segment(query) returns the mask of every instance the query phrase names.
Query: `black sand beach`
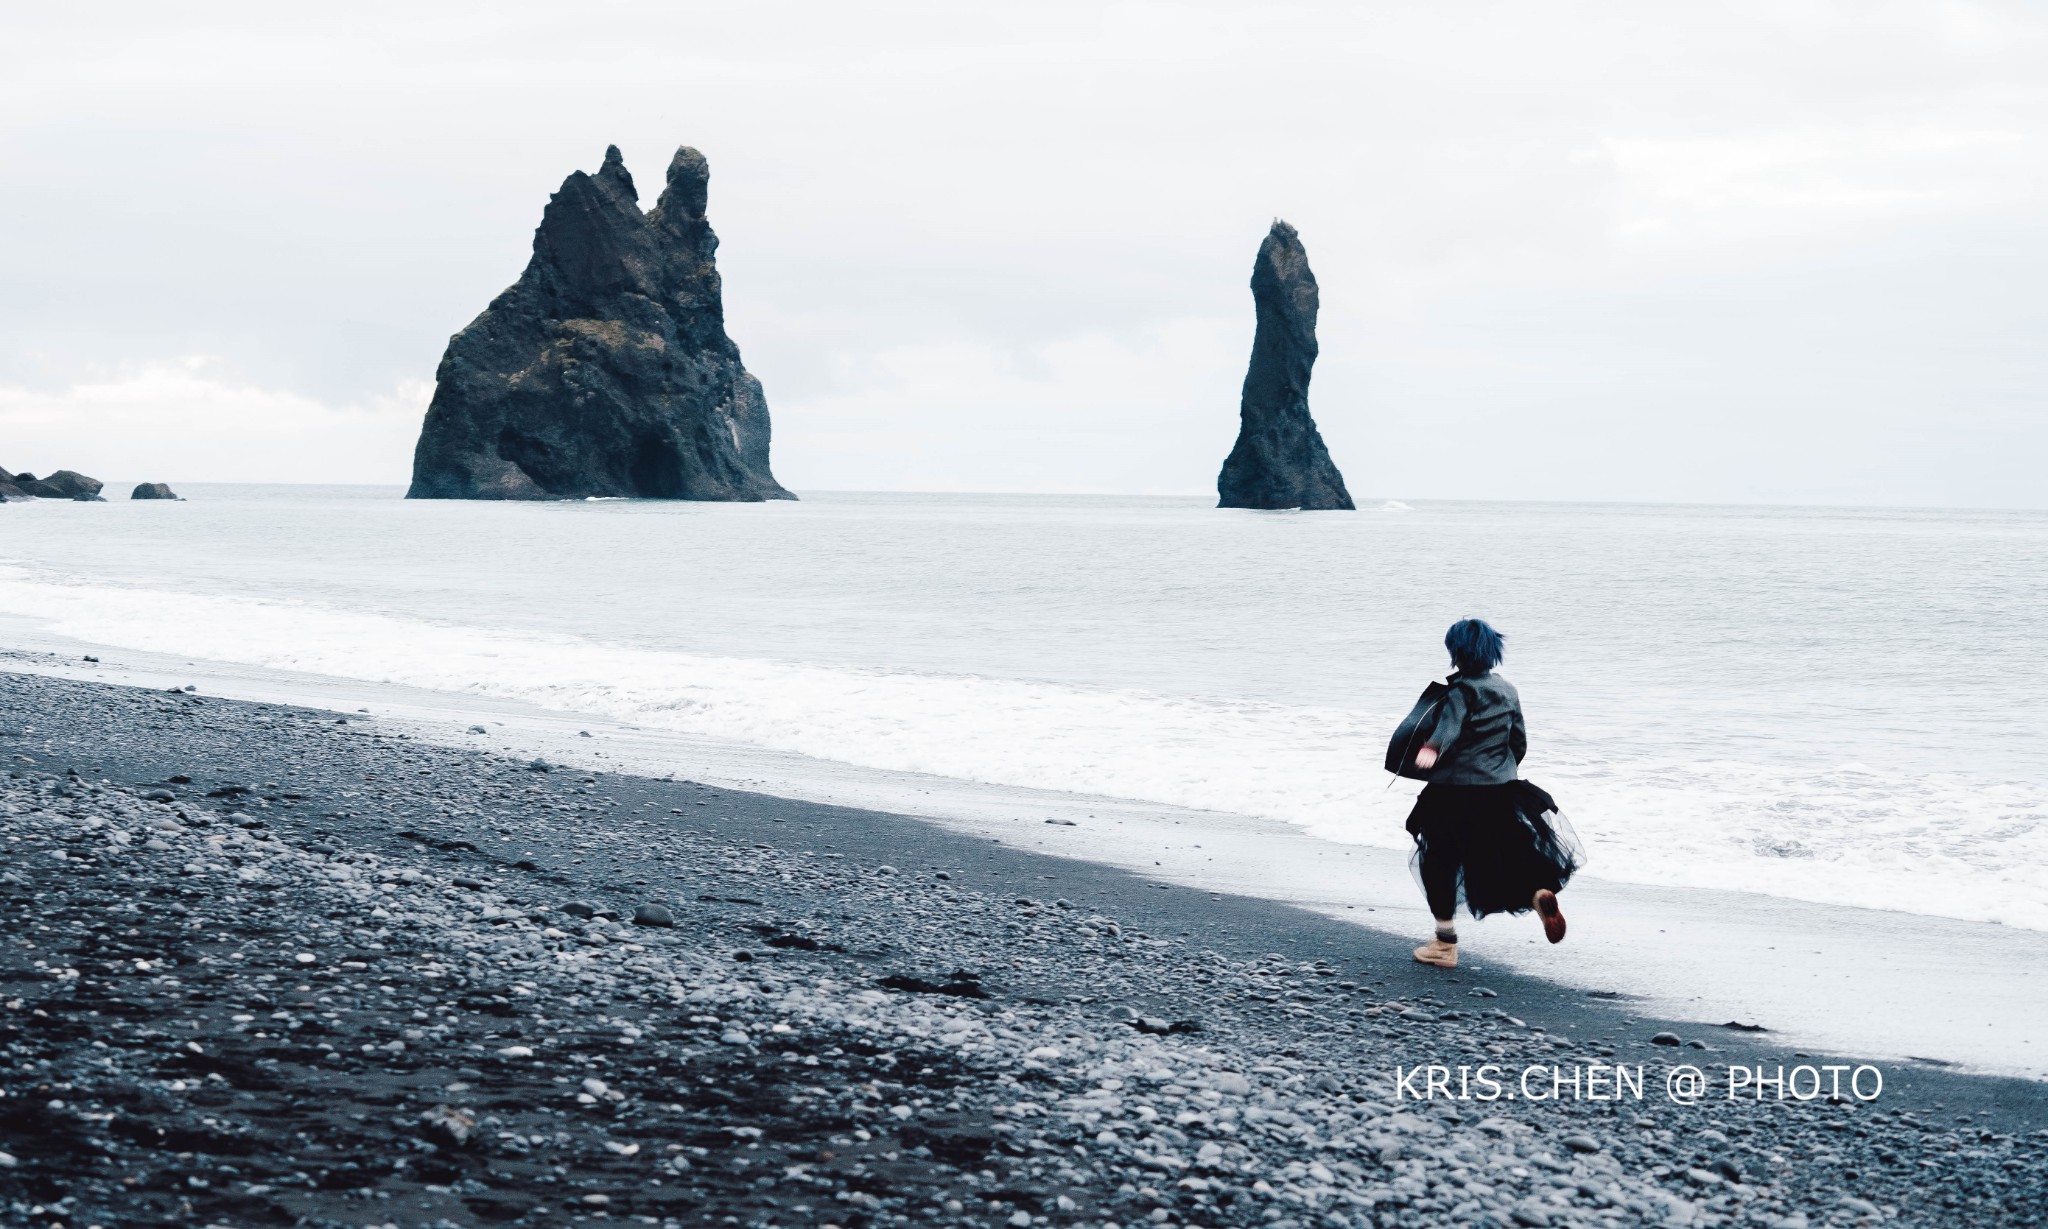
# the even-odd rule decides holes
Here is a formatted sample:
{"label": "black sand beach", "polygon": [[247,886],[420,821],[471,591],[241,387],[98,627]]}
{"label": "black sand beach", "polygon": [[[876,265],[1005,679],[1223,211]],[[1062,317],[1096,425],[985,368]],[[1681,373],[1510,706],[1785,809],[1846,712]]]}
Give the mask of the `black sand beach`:
{"label": "black sand beach", "polygon": [[[0,1200],[18,1225],[552,1225],[600,1219],[667,1225],[1439,1225],[2024,1225],[2048,1223],[2048,1087],[1884,1062],[1882,1095],[1792,1100],[1727,1099],[1726,1068],[1855,1066],[1863,1060],[1794,1054],[1763,1035],[1646,1020],[1609,1001],[1482,966],[1448,974],[1409,962],[1412,941],[1255,900],[1219,897],[879,814],[656,780],[575,771],[421,744],[362,717],[0,673],[0,829],[10,849],[0,882],[10,924],[0,970]],[[1404,1099],[1394,1072],[1432,1063],[1449,1073],[1495,1063],[1511,1099]],[[1685,1063],[1710,1076],[1699,1104],[1673,1103],[1665,1074]],[[1559,1097],[1520,1096],[1531,1065],[1566,1082]],[[1615,1095],[1614,1064],[1644,1069],[1643,1096]]]}

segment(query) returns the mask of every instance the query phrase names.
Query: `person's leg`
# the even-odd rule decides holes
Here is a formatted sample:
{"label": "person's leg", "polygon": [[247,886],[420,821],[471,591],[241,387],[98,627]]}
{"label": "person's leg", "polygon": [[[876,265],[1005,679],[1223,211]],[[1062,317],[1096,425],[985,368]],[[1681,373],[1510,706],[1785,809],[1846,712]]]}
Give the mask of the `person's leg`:
{"label": "person's leg", "polygon": [[1443,847],[1443,841],[1432,841],[1424,844],[1420,865],[1420,872],[1427,902],[1435,924],[1435,933],[1431,942],[1415,950],[1414,957],[1417,961],[1448,968],[1456,967],[1457,959],[1455,917],[1461,868],[1453,853]]}
{"label": "person's leg", "polygon": [[1448,941],[1455,941],[1455,920],[1461,866],[1450,856],[1439,849],[1426,852],[1422,860],[1421,872],[1426,900],[1440,936],[1449,931]]}

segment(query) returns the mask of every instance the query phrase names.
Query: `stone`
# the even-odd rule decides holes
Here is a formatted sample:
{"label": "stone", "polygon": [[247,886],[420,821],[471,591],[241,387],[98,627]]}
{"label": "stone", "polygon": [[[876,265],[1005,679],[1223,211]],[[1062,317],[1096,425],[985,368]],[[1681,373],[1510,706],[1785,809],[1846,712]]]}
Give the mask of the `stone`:
{"label": "stone", "polygon": [[1600,1151],[1601,1147],[1599,1143],[1590,1136],[1582,1134],[1571,1134],[1563,1137],[1560,1142],[1567,1148],[1574,1152],[1583,1153],[1591,1153]]}
{"label": "stone", "polygon": [[19,483],[26,477],[12,474],[0,467],[0,503],[22,501],[31,498]]}
{"label": "stone", "polygon": [[676,925],[672,913],[665,907],[654,904],[643,904],[635,908],[632,919],[636,925],[666,928],[672,928]]}
{"label": "stone", "polygon": [[573,900],[563,904],[560,908],[562,912],[574,917],[585,919],[593,917],[597,911],[597,907],[588,902],[580,900]]}
{"label": "stone", "polygon": [[162,500],[177,501],[181,500],[168,485],[160,483],[144,483],[136,486],[131,495],[131,500]]}
{"label": "stone", "polygon": [[1650,1039],[1652,1044],[1663,1046],[1670,1046],[1675,1047],[1683,1044],[1682,1040],[1677,1034],[1668,1032],[1659,1032]]}
{"label": "stone", "polygon": [[17,483],[26,494],[34,497],[52,499],[66,499],[84,502],[104,502],[100,493],[104,486],[100,481],[69,470],[60,470],[38,481],[29,474],[18,475]]}
{"label": "stone", "polygon": [[1251,281],[1256,311],[1256,327],[1252,355],[1241,393],[1240,433],[1218,476],[1219,507],[1256,509],[1351,510],[1354,504],[1309,411],[1308,388],[1318,349],[1315,333],[1320,293],[1295,227],[1277,219],[1260,247]]}
{"label": "stone", "polygon": [[936,994],[967,998],[985,999],[990,997],[974,975],[956,972],[941,983],[903,974],[890,974],[878,979],[877,984],[887,988],[911,993]]}
{"label": "stone", "polygon": [[420,1114],[420,1133],[432,1142],[446,1146],[461,1147],[467,1145],[475,1130],[476,1122],[473,1117],[446,1105],[436,1105]]}
{"label": "stone", "polygon": [[525,272],[450,342],[437,373],[437,387],[416,447],[410,498],[541,500],[620,497],[729,501],[794,499],[770,473],[770,420],[762,388],[725,332],[716,238],[705,217],[709,163],[692,147],[677,150],[657,205],[645,214],[618,150],[612,146],[597,174],[572,173],[546,206]]}

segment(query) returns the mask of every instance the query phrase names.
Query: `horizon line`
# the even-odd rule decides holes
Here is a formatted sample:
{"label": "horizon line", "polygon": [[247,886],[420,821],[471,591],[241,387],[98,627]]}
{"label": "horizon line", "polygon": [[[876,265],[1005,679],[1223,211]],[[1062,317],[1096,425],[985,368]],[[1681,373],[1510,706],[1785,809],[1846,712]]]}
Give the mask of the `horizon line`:
{"label": "horizon line", "polygon": [[[1781,499],[1731,500],[1656,500],[1623,498],[1517,499],[1377,494],[1356,497],[1357,511],[1373,511],[1383,504],[1488,504],[1581,507],[1701,508],[1985,513],[1990,512],[2048,513],[2048,505],[1959,504],[1870,502],[1804,502]],[[1044,490],[975,488],[929,489],[845,487],[791,487],[797,494],[1059,498],[1179,500],[1216,498],[1214,491]],[[254,486],[405,489],[407,482],[216,479],[171,479],[169,485],[195,487]],[[617,498],[599,498],[603,502],[702,504],[747,504],[755,501]],[[591,498],[536,500],[436,500],[419,502],[454,503],[590,503]],[[1216,509],[1220,511],[1301,511],[1297,509]],[[109,489],[126,483],[126,479],[107,481]],[[791,501],[758,501],[767,505]]]}

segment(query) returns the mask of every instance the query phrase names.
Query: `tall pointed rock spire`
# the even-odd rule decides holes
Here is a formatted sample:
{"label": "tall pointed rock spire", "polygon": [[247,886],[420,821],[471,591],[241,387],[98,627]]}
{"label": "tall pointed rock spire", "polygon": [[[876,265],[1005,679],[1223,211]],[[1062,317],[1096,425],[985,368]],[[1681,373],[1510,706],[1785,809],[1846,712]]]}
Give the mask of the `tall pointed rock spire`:
{"label": "tall pointed rock spire", "polygon": [[1319,306],[1319,290],[1297,231],[1287,222],[1276,220],[1260,247],[1250,282],[1256,310],[1256,330],[1251,358],[1242,390],[1239,435],[1218,476],[1219,508],[1350,510],[1355,506],[1330,456],[1308,408],[1308,387],[1318,351],[1315,330]]}

